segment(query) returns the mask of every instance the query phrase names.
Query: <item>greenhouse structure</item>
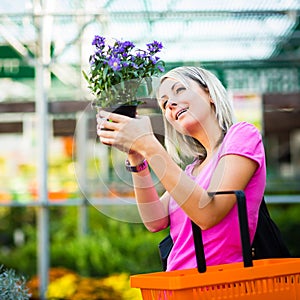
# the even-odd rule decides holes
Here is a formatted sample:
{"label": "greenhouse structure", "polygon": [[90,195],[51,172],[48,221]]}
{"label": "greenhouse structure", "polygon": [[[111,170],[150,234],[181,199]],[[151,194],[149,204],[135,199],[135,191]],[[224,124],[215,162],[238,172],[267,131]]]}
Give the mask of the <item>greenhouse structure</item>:
{"label": "greenhouse structure", "polygon": [[[267,162],[267,182],[265,198],[278,222],[289,218],[291,224],[283,229],[295,236],[287,238],[296,256],[300,255],[299,222],[292,223],[297,217],[292,213],[300,204],[300,0],[208,1],[180,0],[17,0],[13,1],[1,0],[0,7],[0,213],[4,225],[0,225],[0,264],[27,275],[26,254],[20,257],[20,261],[5,259],[29,244],[28,231],[34,230],[36,237],[33,250],[27,254],[33,264],[31,268],[39,279],[37,286],[40,299],[46,299],[49,294],[49,269],[59,264],[51,244],[60,230],[58,225],[66,215],[64,209],[74,209],[76,222],[68,225],[79,239],[90,235],[90,208],[96,209],[97,213],[119,223],[121,228],[125,223],[142,226],[135,202],[130,173],[124,167],[125,154],[100,143],[96,131],[96,110],[92,104],[95,99],[83,74],[90,72],[90,56],[94,54],[93,40],[96,35],[104,37],[108,40],[132,41],[139,49],[154,41],[162,42],[163,48],[158,55],[165,63],[165,72],[179,66],[201,66],[213,72],[225,86],[232,100],[237,120],[251,122],[261,131],[265,147]],[[155,93],[142,96],[143,103],[139,108],[139,114],[150,116],[154,134],[164,144],[164,126]],[[116,269],[109,271],[88,271],[81,267],[82,275],[99,276],[122,271]],[[129,263],[124,263],[123,271],[129,273],[136,271]],[[72,261],[66,266],[62,260],[61,265],[70,268]],[[66,234],[65,247],[69,248]],[[158,190],[163,191],[161,186],[157,183]],[[74,260],[81,260],[74,254]]]}

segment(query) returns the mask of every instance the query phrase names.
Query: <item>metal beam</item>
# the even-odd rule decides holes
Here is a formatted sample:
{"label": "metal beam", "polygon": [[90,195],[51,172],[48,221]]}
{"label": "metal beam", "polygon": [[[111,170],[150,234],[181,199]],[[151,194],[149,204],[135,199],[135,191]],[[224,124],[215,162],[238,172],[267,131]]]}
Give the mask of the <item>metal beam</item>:
{"label": "metal beam", "polygon": [[[38,182],[38,200],[41,204],[37,211],[37,218],[38,240],[37,246],[38,256],[39,293],[40,299],[42,300],[46,299],[46,293],[49,280],[48,276],[49,272],[50,258],[49,222],[48,177],[48,144],[49,136],[48,113],[48,92],[51,82],[51,75],[48,66],[51,60],[50,52],[53,18],[45,13],[42,17],[36,19],[37,25],[39,29],[38,34],[37,45],[35,81],[35,102],[37,121],[37,127],[38,157],[37,162],[38,172],[37,176]],[[47,12],[51,5],[56,2],[52,0],[36,0],[34,10],[35,11]]]}
{"label": "metal beam", "polygon": [[[99,17],[103,16],[113,18],[117,18],[118,20],[131,18],[142,19],[149,17],[153,19],[163,19],[184,18],[188,19],[193,18],[210,17],[214,17],[218,16],[223,17],[237,17],[246,16],[250,18],[260,18],[263,16],[281,16],[293,14],[296,16],[300,16],[300,10],[270,10],[231,10],[226,10],[202,11],[125,11],[114,11],[86,12],[82,10],[51,12],[36,12],[35,15],[37,17],[42,17],[50,15],[56,17],[63,17],[68,16],[72,17],[89,16]],[[32,13],[25,12],[23,13],[0,13],[0,19],[4,16],[13,17],[28,17],[32,16]]]}
{"label": "metal beam", "polygon": [[13,23],[9,18],[3,16],[4,20],[2,20],[3,24],[6,24],[6,26],[4,26],[0,24],[0,34],[7,42],[10,45],[26,60],[29,65],[34,65],[34,62],[27,48],[25,47],[24,46],[22,42],[18,40],[15,36],[8,31],[8,24]]}

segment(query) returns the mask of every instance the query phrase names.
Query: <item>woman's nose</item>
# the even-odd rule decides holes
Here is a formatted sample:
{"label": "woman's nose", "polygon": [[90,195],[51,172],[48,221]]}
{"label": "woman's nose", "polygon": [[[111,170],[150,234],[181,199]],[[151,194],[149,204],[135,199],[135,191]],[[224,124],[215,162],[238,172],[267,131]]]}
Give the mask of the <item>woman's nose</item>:
{"label": "woman's nose", "polygon": [[168,100],[167,105],[168,108],[172,109],[172,107],[176,107],[177,105],[177,103],[171,100]]}

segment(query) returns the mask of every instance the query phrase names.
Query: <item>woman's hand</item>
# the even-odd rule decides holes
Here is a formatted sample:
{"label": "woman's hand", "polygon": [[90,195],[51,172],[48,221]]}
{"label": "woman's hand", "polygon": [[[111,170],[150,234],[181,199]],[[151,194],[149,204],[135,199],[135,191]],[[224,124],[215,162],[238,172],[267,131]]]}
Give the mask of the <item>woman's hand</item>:
{"label": "woman's hand", "polygon": [[104,144],[113,146],[124,152],[131,153],[135,152],[140,153],[146,148],[148,143],[154,138],[155,138],[153,132],[151,124],[149,117],[145,116],[133,118],[121,115],[108,112],[101,110],[97,115],[97,134],[99,137],[101,142]]}

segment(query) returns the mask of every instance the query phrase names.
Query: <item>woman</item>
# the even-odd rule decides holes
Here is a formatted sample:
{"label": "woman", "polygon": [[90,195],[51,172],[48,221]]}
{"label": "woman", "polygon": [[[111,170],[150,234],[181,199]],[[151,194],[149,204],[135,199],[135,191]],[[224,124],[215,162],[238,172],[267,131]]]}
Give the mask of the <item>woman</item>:
{"label": "woman", "polygon": [[[195,253],[190,219],[202,229],[204,248],[207,265],[214,265],[242,261],[242,254],[237,215],[236,199],[234,195],[218,195],[210,198],[208,192],[232,190],[244,190],[246,197],[250,236],[252,241],[256,228],[259,208],[265,187],[266,175],[264,149],[261,136],[254,126],[245,122],[233,124],[233,115],[231,103],[221,82],[209,71],[196,67],[180,67],[172,70],[162,77],[157,92],[158,101],[162,111],[165,125],[165,149],[154,136],[149,118],[145,116],[133,119],[103,111],[99,113],[97,131],[102,143],[114,146],[128,153],[127,167],[132,173],[135,192],[140,214],[145,225],[153,233],[169,227],[174,244],[168,259],[168,271],[196,267]],[[151,178],[148,163],[166,190],[160,198]],[[178,166],[188,159],[193,161],[183,170]],[[112,131],[101,130],[101,128],[111,129]],[[104,121],[109,119],[113,122]]]}

